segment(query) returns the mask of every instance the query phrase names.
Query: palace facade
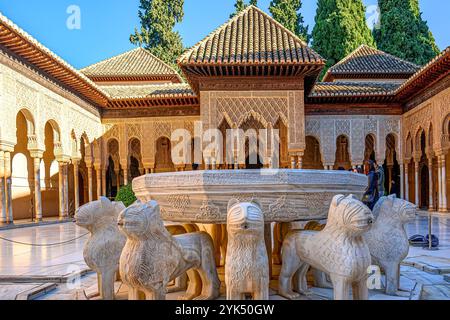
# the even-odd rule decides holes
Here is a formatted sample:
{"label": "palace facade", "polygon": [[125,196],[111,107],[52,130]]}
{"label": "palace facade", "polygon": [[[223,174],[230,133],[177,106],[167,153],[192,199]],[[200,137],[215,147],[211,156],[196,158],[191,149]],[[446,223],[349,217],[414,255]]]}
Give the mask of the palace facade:
{"label": "palace facade", "polygon": [[171,133],[177,129],[186,129],[196,138],[198,131],[210,129],[278,129],[280,133],[280,166],[302,169],[350,169],[372,159],[385,166],[387,191],[391,188],[391,180],[398,185],[398,194],[425,209],[447,212],[449,208],[448,197],[450,193],[450,47],[424,66],[418,66],[367,46],[360,47],[328,71],[322,83],[317,80],[325,65],[324,59],[293,34],[262,11],[251,6],[220,27],[181,56],[178,61],[182,75],[145,50],[139,48],[79,70],[72,67],[5,17],[0,14],[0,104],[2,112],[0,119],[0,223],[5,224],[21,219],[41,220],[48,217],[68,218],[81,205],[100,196],[114,197],[120,188],[142,174],[203,168],[227,170],[236,165],[205,158],[205,163],[176,165],[171,160]]}

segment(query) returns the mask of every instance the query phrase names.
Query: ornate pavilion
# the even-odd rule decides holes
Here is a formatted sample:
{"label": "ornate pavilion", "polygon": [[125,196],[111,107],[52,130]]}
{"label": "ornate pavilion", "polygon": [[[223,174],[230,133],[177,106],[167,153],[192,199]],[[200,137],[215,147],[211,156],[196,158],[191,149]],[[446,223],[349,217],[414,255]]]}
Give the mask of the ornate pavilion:
{"label": "ornate pavilion", "polygon": [[446,212],[448,208],[450,155],[450,47],[424,66],[418,66],[367,46],[361,46],[327,72],[322,83],[317,81],[325,65],[325,60],[294,35],[261,10],[251,6],[217,29],[182,55],[178,62],[182,75],[145,50],[139,48],[79,70],[72,67],[5,17],[0,14],[0,104],[3,111],[0,121],[0,223],[11,223],[15,220],[32,218],[39,221],[47,217],[68,217],[82,204],[103,195],[113,197],[120,188],[142,174],[203,168],[230,169],[233,164],[195,164],[173,165],[171,158],[171,133],[176,129],[187,129],[194,138],[199,120],[203,130],[214,128],[224,131],[229,128],[280,130],[280,166],[302,169],[350,169],[372,159],[385,166],[388,190],[392,179],[399,185],[399,195],[417,204],[422,208]]}

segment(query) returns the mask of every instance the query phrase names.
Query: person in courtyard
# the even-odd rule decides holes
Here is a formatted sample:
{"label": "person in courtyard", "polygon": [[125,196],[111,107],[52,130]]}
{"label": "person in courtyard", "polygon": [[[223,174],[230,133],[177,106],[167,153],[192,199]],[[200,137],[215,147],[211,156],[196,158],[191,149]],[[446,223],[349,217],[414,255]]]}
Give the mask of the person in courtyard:
{"label": "person in courtyard", "polygon": [[385,177],[384,170],[382,165],[378,165],[375,161],[375,165],[378,181],[378,188],[379,196],[382,197],[385,195]]}
{"label": "person in courtyard", "polygon": [[363,197],[363,201],[372,211],[379,198],[379,194],[378,185],[379,187],[378,179],[378,175],[376,171],[375,163],[373,161],[369,161],[368,186],[365,193]]}

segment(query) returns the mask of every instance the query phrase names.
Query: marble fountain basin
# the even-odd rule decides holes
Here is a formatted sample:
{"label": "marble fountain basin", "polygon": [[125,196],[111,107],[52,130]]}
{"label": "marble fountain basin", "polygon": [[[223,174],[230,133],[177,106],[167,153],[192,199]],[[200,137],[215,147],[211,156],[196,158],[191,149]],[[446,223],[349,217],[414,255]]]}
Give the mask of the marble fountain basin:
{"label": "marble fountain basin", "polygon": [[227,207],[230,200],[234,198],[243,201],[257,200],[262,206],[266,222],[285,222],[319,220],[326,219],[332,198],[338,194],[353,194],[361,199],[368,184],[367,176],[345,171],[293,170],[266,170],[233,170],[176,172],[169,173],[151,174],[136,178],[133,182],[133,189],[138,199],[142,201],[156,200],[160,204],[162,219],[166,221],[189,223],[214,224],[226,224],[227,218]]}

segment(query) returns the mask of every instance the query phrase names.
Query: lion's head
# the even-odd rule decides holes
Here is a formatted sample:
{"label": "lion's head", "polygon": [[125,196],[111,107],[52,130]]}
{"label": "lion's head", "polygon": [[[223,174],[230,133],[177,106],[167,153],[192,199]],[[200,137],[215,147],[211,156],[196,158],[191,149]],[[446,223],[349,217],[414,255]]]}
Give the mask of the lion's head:
{"label": "lion's head", "polygon": [[228,205],[227,228],[229,233],[234,234],[241,233],[259,235],[264,232],[264,216],[261,207],[259,203],[255,201],[251,202],[241,202],[235,199],[231,199]]}
{"label": "lion's head", "polygon": [[158,235],[158,234],[166,236],[168,233],[160,216],[160,206],[156,201],[152,201],[145,203],[138,201],[137,202],[121,212],[117,221],[120,231],[128,237],[132,239],[147,239],[151,236]]}
{"label": "lion's head", "polygon": [[397,221],[403,224],[410,222],[414,220],[417,214],[417,206],[405,200],[397,198],[394,194],[390,196],[380,198],[373,210],[376,221],[392,220]]}
{"label": "lion's head", "polygon": [[333,198],[329,213],[327,228],[334,227],[341,227],[355,235],[358,235],[368,231],[372,226],[374,219],[373,215],[370,209],[360,201],[353,195],[346,197],[343,195],[338,195]]}
{"label": "lion's head", "polygon": [[88,203],[79,208],[76,212],[75,219],[78,226],[85,228],[91,231],[97,227],[105,225],[115,224],[120,213],[125,207],[122,202],[111,202],[107,197],[101,197],[99,200]]}

